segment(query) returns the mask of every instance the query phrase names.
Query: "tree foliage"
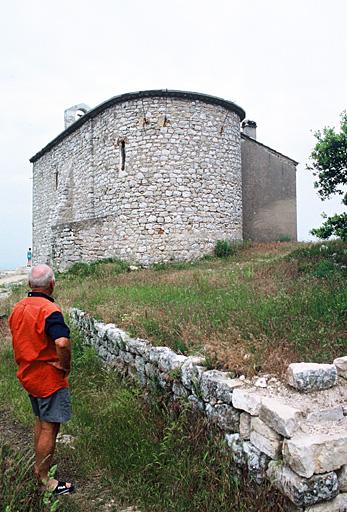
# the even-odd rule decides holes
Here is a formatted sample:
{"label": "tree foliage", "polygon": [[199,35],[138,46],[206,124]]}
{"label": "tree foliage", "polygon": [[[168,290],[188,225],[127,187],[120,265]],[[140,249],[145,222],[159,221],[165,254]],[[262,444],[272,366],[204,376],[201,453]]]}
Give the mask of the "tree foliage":
{"label": "tree foliage", "polygon": [[[327,127],[322,130],[315,133],[317,141],[315,146],[310,156],[311,163],[306,167],[312,172],[316,179],[315,185],[322,200],[330,198],[334,194],[338,194],[343,196],[342,203],[347,205],[347,194],[346,190],[347,180],[347,113],[343,112],[341,116],[340,131],[336,132],[334,128]],[[347,213],[341,213],[328,218],[320,228],[314,229],[310,232],[322,239],[326,239],[333,235],[337,236],[343,240],[347,240]]]}

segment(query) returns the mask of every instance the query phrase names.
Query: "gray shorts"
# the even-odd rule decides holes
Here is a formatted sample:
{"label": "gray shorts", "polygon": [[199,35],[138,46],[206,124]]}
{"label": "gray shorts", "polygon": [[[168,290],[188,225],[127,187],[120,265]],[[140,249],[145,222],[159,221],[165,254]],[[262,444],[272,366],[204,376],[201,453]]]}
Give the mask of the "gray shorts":
{"label": "gray shorts", "polygon": [[52,423],[63,423],[68,421],[71,416],[71,405],[69,388],[62,388],[47,397],[43,398],[34,397],[30,394],[29,396],[34,414],[41,420]]}

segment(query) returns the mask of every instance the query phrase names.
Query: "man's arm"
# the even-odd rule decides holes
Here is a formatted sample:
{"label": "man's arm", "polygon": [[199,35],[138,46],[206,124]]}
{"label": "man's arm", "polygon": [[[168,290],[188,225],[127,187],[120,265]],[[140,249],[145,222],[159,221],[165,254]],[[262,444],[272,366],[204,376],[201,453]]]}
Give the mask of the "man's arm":
{"label": "man's arm", "polygon": [[71,362],[71,344],[69,338],[62,337],[55,340],[56,350],[57,350],[57,354],[59,361],[59,365],[54,365],[58,368],[64,370],[68,374],[70,370]]}
{"label": "man's arm", "polygon": [[59,362],[49,362],[58,369],[65,371],[67,376],[70,370],[71,360],[71,343],[69,338],[70,334],[70,331],[67,325],[65,324],[63,316],[61,312],[54,312],[46,319],[45,330],[46,334],[54,341]]}

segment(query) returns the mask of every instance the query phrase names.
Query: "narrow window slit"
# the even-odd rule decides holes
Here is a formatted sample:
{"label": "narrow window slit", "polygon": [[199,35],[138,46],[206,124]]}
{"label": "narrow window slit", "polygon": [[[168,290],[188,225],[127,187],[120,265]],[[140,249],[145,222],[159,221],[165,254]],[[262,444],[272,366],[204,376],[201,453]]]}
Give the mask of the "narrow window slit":
{"label": "narrow window slit", "polygon": [[125,143],[124,139],[120,141],[120,169],[123,171],[125,168],[126,153],[125,150]]}
{"label": "narrow window slit", "polygon": [[59,173],[56,169],[55,174],[55,190],[59,189],[58,188],[59,177]]}

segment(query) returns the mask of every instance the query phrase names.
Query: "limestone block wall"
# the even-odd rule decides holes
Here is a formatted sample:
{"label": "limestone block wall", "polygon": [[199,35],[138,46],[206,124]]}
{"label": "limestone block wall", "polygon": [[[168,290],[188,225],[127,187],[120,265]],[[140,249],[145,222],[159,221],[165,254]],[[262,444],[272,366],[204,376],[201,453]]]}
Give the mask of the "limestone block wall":
{"label": "limestone block wall", "polygon": [[217,239],[242,239],[242,213],[240,119],[243,111],[238,107],[227,108],[222,100],[206,102],[197,95],[187,98],[182,95],[142,95],[138,93],[107,104],[89,112],[33,158],[33,247],[34,263],[48,262],[61,271],[77,260],[89,261],[112,256],[144,264],[162,261],[192,259],[211,252]]}
{"label": "limestone block wall", "polygon": [[143,386],[161,388],[174,400],[188,400],[223,431],[231,456],[237,464],[247,467],[255,482],[260,485],[267,478],[288,498],[289,510],[320,512],[347,512],[347,357],[337,358],[333,364],[325,365],[298,363],[289,366],[287,385],[268,375],[250,380],[243,377],[231,378],[227,372],[208,370],[204,365],[204,358],[197,356],[188,357],[177,354],[167,347],[155,347],[145,340],[132,338],[113,324],[106,324],[97,321],[80,310],[72,309],[70,313],[71,319],[88,343],[92,344],[106,364],[135,379]]}

